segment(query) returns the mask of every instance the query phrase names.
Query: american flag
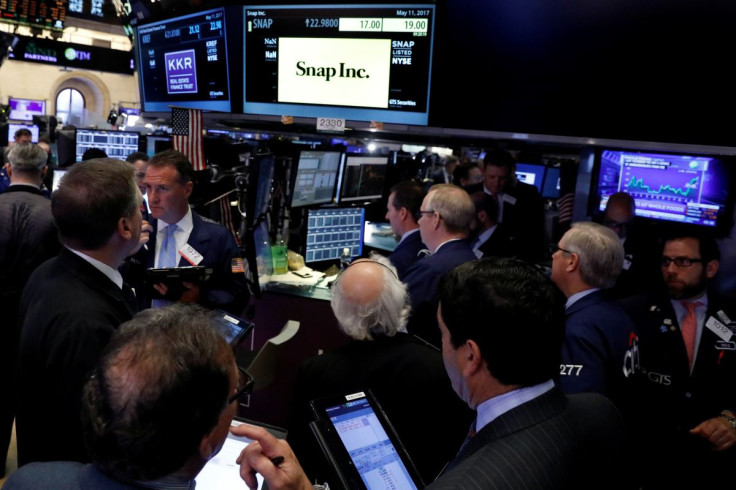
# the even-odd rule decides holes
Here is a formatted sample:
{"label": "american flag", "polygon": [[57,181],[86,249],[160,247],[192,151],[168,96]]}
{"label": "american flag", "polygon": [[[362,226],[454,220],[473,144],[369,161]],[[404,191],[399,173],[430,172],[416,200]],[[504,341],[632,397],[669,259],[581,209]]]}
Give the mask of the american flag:
{"label": "american flag", "polygon": [[206,167],[204,156],[202,135],[203,123],[201,110],[195,109],[172,108],[172,136],[173,148],[187,156],[191,162],[194,170],[204,170]]}

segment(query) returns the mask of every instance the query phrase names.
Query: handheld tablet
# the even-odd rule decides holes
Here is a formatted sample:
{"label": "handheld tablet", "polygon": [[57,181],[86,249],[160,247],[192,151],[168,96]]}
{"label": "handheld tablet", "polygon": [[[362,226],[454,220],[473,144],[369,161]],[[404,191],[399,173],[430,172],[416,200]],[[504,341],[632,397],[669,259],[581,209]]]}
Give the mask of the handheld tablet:
{"label": "handheld tablet", "polygon": [[[146,270],[146,275],[149,285],[164,283],[168,289],[165,299],[175,301],[179,299],[185,290],[182,282],[188,282],[196,284],[201,284],[207,281],[213,272],[213,269],[201,266],[186,267],[164,268],[152,268]],[[157,299],[163,298],[153,287],[150,287],[150,293],[152,298]]]}
{"label": "handheld tablet", "polygon": [[[245,447],[253,441],[229,433],[219,453],[206,464],[195,479],[198,489],[241,490],[248,488],[240,476],[240,467],[236,462],[237,458]],[[231,423],[232,428],[245,423],[251,425],[264,426],[274,437],[285,439],[286,433],[281,429],[249,421],[243,421],[235,419]],[[259,490],[267,488],[261,475],[256,473]]]}
{"label": "handheld tablet", "polygon": [[225,338],[232,347],[236,347],[241,341],[254,327],[253,323],[231,314],[221,310],[217,309],[214,312],[218,319],[217,324]]}
{"label": "handheld tablet", "polygon": [[359,393],[325,398],[312,401],[311,406],[318,418],[312,425],[312,429],[327,458],[334,466],[341,484],[346,488],[351,489],[381,490],[386,489],[416,489],[425,487],[414,465],[380,406],[371,393]]}

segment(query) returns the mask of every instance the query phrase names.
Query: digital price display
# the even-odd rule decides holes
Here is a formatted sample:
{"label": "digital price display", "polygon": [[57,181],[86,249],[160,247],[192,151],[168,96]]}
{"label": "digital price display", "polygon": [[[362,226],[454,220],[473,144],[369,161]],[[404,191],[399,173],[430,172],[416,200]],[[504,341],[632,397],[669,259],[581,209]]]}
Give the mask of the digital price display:
{"label": "digital price display", "polygon": [[312,117],[326,117],[420,125],[427,125],[428,119],[434,16],[434,5],[393,6],[389,5],[319,5],[315,6],[268,6],[244,8],[245,40],[244,113]]}
{"label": "digital price display", "polygon": [[169,111],[171,105],[227,112],[231,111],[226,42],[226,21],[223,9],[216,9],[138,27],[138,45],[140,60],[140,75],[142,99],[145,111]]}
{"label": "digital price display", "polygon": [[38,26],[54,30],[63,30],[67,11],[68,0],[0,0],[0,20],[15,23],[34,26]]}

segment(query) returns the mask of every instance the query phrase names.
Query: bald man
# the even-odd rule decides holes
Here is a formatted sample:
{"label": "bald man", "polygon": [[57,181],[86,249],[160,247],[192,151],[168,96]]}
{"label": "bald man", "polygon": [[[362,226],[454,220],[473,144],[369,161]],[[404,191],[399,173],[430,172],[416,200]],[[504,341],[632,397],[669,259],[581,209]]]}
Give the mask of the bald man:
{"label": "bald man", "polygon": [[[306,471],[313,478],[325,478],[328,469],[313,456],[321,453],[315,445],[307,424],[311,421],[310,399],[371,389],[388,416],[425,481],[432,481],[446,463],[453,458],[473,416],[454,394],[443,366],[440,353],[406,333],[405,325],[410,309],[405,285],[398,280],[395,268],[386,258],[376,255],[369,259],[356,261],[339,276],[332,290],[332,308],[341,330],[354,340],[343,347],[306,361],[299,372],[295,393],[296,412],[289,430],[289,440]],[[430,396],[432,403],[422,404],[422,410],[416,411],[417,402]],[[441,431],[427,430],[439,423],[443,424]]]}
{"label": "bald man", "polygon": [[624,259],[622,271],[617,280],[612,290],[612,295],[619,298],[623,298],[651,291],[661,284],[658,263],[657,238],[649,223],[645,224],[640,222],[636,217],[636,206],[634,198],[626,192],[618,192],[611,195],[607,202],[602,223],[616,233],[624,248]]}

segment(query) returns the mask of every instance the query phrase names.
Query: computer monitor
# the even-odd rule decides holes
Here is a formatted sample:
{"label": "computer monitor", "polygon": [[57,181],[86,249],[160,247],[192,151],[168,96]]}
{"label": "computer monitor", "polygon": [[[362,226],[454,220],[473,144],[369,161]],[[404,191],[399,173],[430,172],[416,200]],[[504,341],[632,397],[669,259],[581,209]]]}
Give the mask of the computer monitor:
{"label": "computer monitor", "polygon": [[172,149],[172,140],[170,136],[152,135],[146,135],[146,152],[149,157],[153,157],[157,153],[170,149]]}
{"label": "computer monitor", "polygon": [[516,166],[516,176],[518,181],[531,185],[534,185],[541,194],[546,167],[542,165],[524,163],[518,163]]}
{"label": "computer monitor", "polygon": [[560,167],[548,167],[545,174],[544,181],[541,192],[543,198],[550,199],[558,199],[560,196]]}
{"label": "computer monitor", "polygon": [[46,104],[45,100],[36,100],[16,98],[10,97],[9,102],[10,112],[8,116],[9,120],[33,121],[33,115],[42,116],[46,115]]}
{"label": "computer monitor", "polygon": [[727,216],[733,204],[733,196],[729,197],[733,163],[715,156],[645,152],[603,149],[598,156],[597,210],[604,211],[609,197],[616,192],[627,192],[635,199],[637,216],[658,220],[714,228],[730,220]]}
{"label": "computer monitor", "polygon": [[324,208],[322,209],[309,209],[308,213],[305,258],[307,263],[339,259],[346,247],[349,251],[350,257],[357,257],[362,254],[363,238],[365,219],[365,210],[361,208]]}
{"label": "computer monitor", "polygon": [[378,199],[382,197],[384,189],[389,159],[383,156],[379,157],[360,155],[347,155],[345,163],[342,173],[339,197],[340,202],[357,201],[366,201]]}
{"label": "computer monitor", "polygon": [[342,153],[333,151],[310,151],[300,151],[295,180],[291,207],[296,207],[327,203],[333,200]]}
{"label": "computer monitor", "polygon": [[31,141],[34,143],[38,143],[39,135],[40,131],[38,125],[28,124],[9,123],[4,125],[0,131],[0,145],[5,146],[14,141],[15,132],[21,129],[28,129],[31,133]]}
{"label": "computer monitor", "polygon": [[97,148],[102,150],[111,158],[117,158],[123,160],[132,153],[139,151],[139,133],[135,132],[121,131],[113,131],[86,129],[77,129],[76,134],[76,161],[82,161],[82,156],[88,149]]}

